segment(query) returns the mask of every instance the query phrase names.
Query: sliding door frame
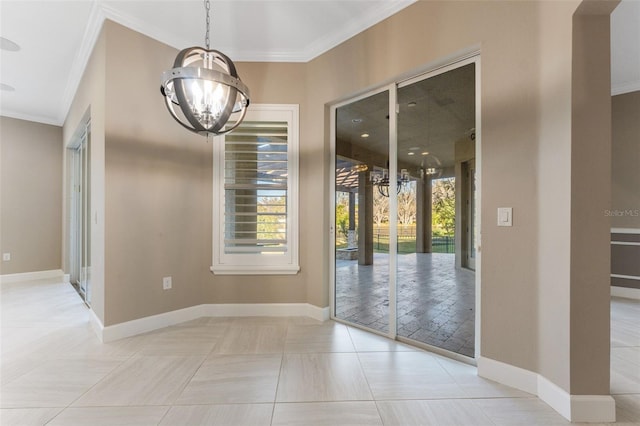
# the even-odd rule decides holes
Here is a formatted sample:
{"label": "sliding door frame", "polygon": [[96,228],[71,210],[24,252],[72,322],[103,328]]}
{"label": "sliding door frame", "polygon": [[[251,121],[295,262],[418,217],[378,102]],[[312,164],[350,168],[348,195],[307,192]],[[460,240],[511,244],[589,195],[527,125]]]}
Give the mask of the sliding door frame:
{"label": "sliding door frame", "polygon": [[[358,324],[353,323],[336,317],[335,306],[335,288],[336,284],[335,277],[335,265],[336,259],[335,238],[336,234],[335,219],[336,199],[335,195],[336,175],[336,116],[338,108],[384,92],[389,92],[389,103],[388,107],[389,117],[389,176],[395,176],[397,172],[397,136],[396,132],[397,122],[397,115],[390,112],[396,111],[397,87],[395,82],[390,84],[382,85],[376,88],[330,106],[330,136],[331,140],[330,147],[330,170],[329,174],[330,196],[330,254],[329,259],[330,287],[330,318],[335,321],[366,330],[396,340],[396,274],[391,272],[397,270],[397,246],[390,241],[397,241],[397,230],[395,226],[391,226],[389,230],[389,278],[389,329],[387,333]],[[389,196],[389,217],[397,217],[397,199]],[[389,186],[389,192],[395,194],[397,187],[397,183],[394,179],[390,179]]]}
{"label": "sliding door frame", "polygon": [[[366,330],[396,340],[404,342],[472,364],[481,356],[481,206],[482,170],[481,145],[482,141],[481,116],[481,61],[479,49],[475,48],[463,54],[424,67],[411,73],[409,77],[401,77],[343,101],[330,104],[330,170],[329,174],[330,196],[330,253],[329,260],[330,318],[335,321]],[[397,241],[397,224],[390,220],[389,241],[389,329],[386,333],[340,319],[335,316],[336,296],[335,264],[336,260],[335,238],[336,234],[335,224],[336,144],[336,116],[338,108],[385,91],[389,91],[389,176],[397,176],[397,110],[397,93],[398,89],[472,63],[475,63],[475,126],[476,210],[476,225],[474,230],[476,246],[475,293],[475,356],[472,358],[413,340],[397,336],[397,299],[397,244],[393,243]],[[397,217],[397,197],[390,197],[389,210],[389,218]],[[390,179],[389,193],[395,194],[397,187],[396,179]]]}

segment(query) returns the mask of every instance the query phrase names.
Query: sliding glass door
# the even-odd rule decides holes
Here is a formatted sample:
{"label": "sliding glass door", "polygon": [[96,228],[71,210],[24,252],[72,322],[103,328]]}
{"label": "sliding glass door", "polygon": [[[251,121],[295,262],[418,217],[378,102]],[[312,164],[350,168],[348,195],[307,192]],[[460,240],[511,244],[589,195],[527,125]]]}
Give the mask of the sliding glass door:
{"label": "sliding glass door", "polygon": [[70,281],[75,287],[86,302],[90,305],[91,257],[90,247],[91,243],[91,209],[90,188],[91,184],[90,161],[90,133],[88,125],[86,130],[80,137],[76,146],[71,148],[71,172],[70,223]]}
{"label": "sliding glass door", "polygon": [[389,333],[389,283],[390,269],[389,198],[383,194],[379,181],[387,176],[385,189],[389,190],[389,91],[383,91],[360,99],[336,109],[335,176],[335,222],[334,226],[335,264],[335,317],[371,329],[385,333]]}
{"label": "sliding glass door", "polygon": [[423,76],[400,84],[398,88],[398,169],[407,170],[407,179],[398,195],[398,213],[399,245],[397,266],[398,321],[397,336],[471,357],[475,354],[475,277],[468,264],[463,248],[474,242],[468,235],[473,232],[471,219],[465,221],[463,217],[474,217],[467,212],[476,204],[469,192],[470,184],[465,173],[470,171],[469,165],[475,157],[475,64],[471,63],[435,75]]}
{"label": "sliding glass door", "polygon": [[334,318],[379,332],[395,338],[442,349],[469,357],[475,356],[476,193],[475,189],[476,123],[476,61],[467,61],[390,86],[385,90],[359,98],[335,108],[334,299]]}

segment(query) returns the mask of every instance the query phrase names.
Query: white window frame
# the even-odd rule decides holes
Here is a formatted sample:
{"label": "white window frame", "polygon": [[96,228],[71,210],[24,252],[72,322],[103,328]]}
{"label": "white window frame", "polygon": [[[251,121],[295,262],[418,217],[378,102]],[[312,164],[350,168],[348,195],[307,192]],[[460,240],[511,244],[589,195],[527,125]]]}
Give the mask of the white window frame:
{"label": "white window frame", "polygon": [[252,104],[247,111],[245,121],[286,121],[288,130],[287,157],[287,251],[285,255],[276,256],[264,253],[243,253],[239,254],[225,253],[224,240],[225,195],[224,190],[225,157],[225,136],[214,137],[213,148],[213,239],[212,248],[213,258],[211,270],[215,275],[289,275],[296,274],[300,271],[299,263],[298,242],[299,234],[298,225],[299,137],[299,106],[294,104]]}

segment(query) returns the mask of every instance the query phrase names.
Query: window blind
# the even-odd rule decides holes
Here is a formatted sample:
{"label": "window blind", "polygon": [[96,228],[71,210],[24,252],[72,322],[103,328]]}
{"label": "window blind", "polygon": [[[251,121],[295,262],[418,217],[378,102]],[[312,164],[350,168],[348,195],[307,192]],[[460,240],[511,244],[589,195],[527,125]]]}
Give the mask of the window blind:
{"label": "window blind", "polygon": [[231,133],[225,136],[224,162],[225,166],[224,179],[224,252],[228,254],[285,254],[288,250],[287,208],[288,190],[288,133],[287,122],[275,121],[245,121]]}

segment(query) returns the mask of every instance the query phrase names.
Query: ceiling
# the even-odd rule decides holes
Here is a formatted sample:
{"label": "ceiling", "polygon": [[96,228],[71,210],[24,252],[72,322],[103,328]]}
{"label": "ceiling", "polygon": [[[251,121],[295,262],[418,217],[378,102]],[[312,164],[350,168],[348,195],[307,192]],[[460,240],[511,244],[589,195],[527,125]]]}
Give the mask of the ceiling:
{"label": "ceiling", "polygon": [[[421,171],[431,169],[440,174],[451,173],[456,161],[456,149],[463,149],[457,142],[463,142],[472,147],[475,136],[475,64],[471,63],[437,75],[402,86],[398,89],[398,102],[397,147],[398,169],[406,169],[409,175],[415,178],[422,175]],[[343,188],[356,188],[358,184],[358,172],[364,169],[384,170],[389,168],[389,91],[384,91],[337,108],[336,119],[337,184]]]}
{"label": "ceiling", "polygon": [[[108,18],[178,49],[193,45],[202,45],[204,40],[204,9],[202,1],[184,0],[129,1],[97,0],[41,0],[0,0],[0,36],[19,44],[20,51],[0,50],[0,115],[57,125],[63,123],[103,21]],[[227,54],[235,61],[281,61],[306,62],[409,5],[416,0],[213,0],[211,45]],[[640,50],[636,47],[640,35],[640,0],[623,0],[612,16],[612,86],[614,94],[640,89]],[[9,86],[16,90],[4,90]]]}

